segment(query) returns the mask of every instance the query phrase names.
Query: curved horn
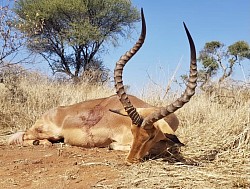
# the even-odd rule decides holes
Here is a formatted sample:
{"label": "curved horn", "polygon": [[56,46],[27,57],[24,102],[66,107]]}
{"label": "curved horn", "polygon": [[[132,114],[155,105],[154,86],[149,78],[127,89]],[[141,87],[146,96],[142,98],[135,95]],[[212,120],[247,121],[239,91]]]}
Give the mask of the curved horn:
{"label": "curved horn", "polygon": [[192,38],[184,22],[183,22],[190,46],[191,55],[190,68],[190,72],[188,81],[186,89],[184,93],[176,101],[165,107],[160,108],[155,112],[149,115],[143,120],[142,127],[145,129],[149,129],[153,127],[153,123],[161,119],[174,112],[180,108],[183,107],[184,104],[188,102],[195,93],[195,89],[197,84],[197,72],[196,53],[195,46]]}
{"label": "curved horn", "polygon": [[146,25],[144,16],[143,9],[141,9],[141,13],[142,25],[141,33],[139,38],[133,48],[132,48],[128,51],[122,56],[120,58],[116,65],[114,72],[114,76],[116,91],[123,106],[125,110],[128,114],[132,121],[134,125],[140,126],[143,120],[142,119],[130,101],[124,89],[124,87],[122,78],[123,68],[128,61],[134,56],[141,47],[143,45],[146,35]]}

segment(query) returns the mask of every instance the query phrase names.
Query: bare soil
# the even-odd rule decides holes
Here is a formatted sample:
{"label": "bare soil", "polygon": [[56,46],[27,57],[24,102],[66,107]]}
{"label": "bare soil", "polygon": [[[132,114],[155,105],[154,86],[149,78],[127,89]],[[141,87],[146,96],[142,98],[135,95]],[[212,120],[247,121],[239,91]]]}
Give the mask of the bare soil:
{"label": "bare soil", "polygon": [[190,165],[177,162],[171,162],[165,159],[149,160],[142,163],[128,166],[123,162],[128,152],[114,151],[109,150],[106,148],[99,148],[87,149],[60,144],[55,144],[51,147],[35,146],[26,147],[10,146],[6,145],[6,138],[0,142],[0,188],[6,189],[11,188],[32,188],[41,189],[45,188],[62,189],[69,189],[108,188],[195,188],[250,188],[250,178],[247,159],[239,163],[236,159],[231,162],[221,160],[217,162],[214,157],[208,160],[209,155],[205,156],[207,160],[195,165]]}
{"label": "bare soil", "polygon": [[0,178],[1,188],[70,188],[85,188],[98,187],[103,185],[108,186],[112,186],[121,176],[120,169],[125,166],[122,165],[126,154],[125,152],[113,151],[103,148],[86,149],[77,147],[67,146],[62,146],[61,144],[57,144],[51,147],[36,146],[26,147],[22,147],[2,145],[0,147]]}

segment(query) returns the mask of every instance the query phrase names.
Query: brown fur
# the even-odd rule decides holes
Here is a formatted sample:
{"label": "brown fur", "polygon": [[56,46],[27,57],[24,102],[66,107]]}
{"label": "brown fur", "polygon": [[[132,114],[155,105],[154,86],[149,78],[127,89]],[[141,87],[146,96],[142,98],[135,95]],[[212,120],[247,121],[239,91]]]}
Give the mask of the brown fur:
{"label": "brown fur", "polygon": [[[109,111],[110,109],[123,110],[123,108],[116,94],[109,97],[81,102],[79,103],[67,106],[60,106],[49,110],[43,114],[41,118],[37,120],[33,126],[24,132],[14,134],[9,140],[9,144],[32,145],[35,143],[40,144],[51,145],[51,142],[55,142],[63,139],[65,143],[75,146],[79,146],[88,148],[95,147],[105,147],[109,146],[114,149],[123,150],[129,150],[129,149],[133,142],[133,138],[131,130],[131,119],[128,117],[119,115]],[[145,145],[140,145],[140,136],[137,137],[138,145],[143,150],[135,157],[140,160],[150,149],[158,141],[167,139],[163,133],[174,134],[174,132],[178,127],[179,122],[177,118],[173,113],[163,119],[165,120],[160,120],[160,124],[156,124],[154,131],[158,133],[154,140]],[[129,95],[129,98],[134,105],[142,115],[154,111],[155,108],[134,96]],[[145,137],[151,133],[146,130],[139,128],[141,133],[145,133]],[[161,125],[162,128],[158,127]]]}
{"label": "brown fur", "polygon": [[[151,151],[155,153],[157,151],[161,152],[166,147],[162,147],[162,141],[181,144],[178,139],[173,135],[178,126],[179,122],[174,112],[188,102],[195,92],[197,77],[197,71],[195,47],[191,36],[184,23],[184,25],[190,45],[191,52],[190,71],[187,87],[183,95],[175,101],[166,107],[156,108],[133,96],[126,95],[122,79],[123,68],[128,61],[132,58],[141,47],[144,42],[146,35],[146,26],[143,11],[141,9],[142,25],[142,30],[139,38],[134,47],[125,53],[116,64],[114,72],[115,78],[115,86],[117,90],[117,97],[116,95],[105,98],[92,100],[83,102],[69,106],[59,107],[50,110],[43,115],[41,119],[37,120],[33,126],[25,132],[16,134],[11,137],[9,141],[10,144],[22,144],[33,140],[32,144],[37,144],[41,141],[46,145],[64,138],[64,142],[71,145],[86,147],[104,147],[109,146],[114,149],[121,150],[130,150],[126,160],[130,163],[138,162]],[[125,116],[120,115],[129,115],[129,117]],[[110,110],[116,110],[111,112]]]}

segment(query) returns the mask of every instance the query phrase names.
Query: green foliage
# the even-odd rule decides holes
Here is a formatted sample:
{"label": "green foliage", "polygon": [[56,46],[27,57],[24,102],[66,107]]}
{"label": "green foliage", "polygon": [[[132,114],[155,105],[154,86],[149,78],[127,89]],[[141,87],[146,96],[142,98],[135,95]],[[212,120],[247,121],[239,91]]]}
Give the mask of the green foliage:
{"label": "green foliage", "polygon": [[213,57],[205,56],[201,59],[202,61],[202,65],[203,63],[204,70],[207,70],[207,72],[215,73],[216,71],[219,67],[219,66],[215,58]]}
{"label": "green foliage", "polygon": [[250,47],[248,43],[244,41],[239,41],[233,44],[228,47],[228,53],[233,56],[237,59],[241,60],[245,58],[250,59]]}
{"label": "green foliage", "polygon": [[223,44],[218,41],[214,41],[206,43],[204,49],[206,52],[207,53],[216,54],[219,49],[224,46]]}
{"label": "green foliage", "polygon": [[199,71],[199,81],[202,83],[201,86],[202,87],[210,82],[211,78],[215,75],[221,70],[222,74],[219,78],[219,82],[220,84],[223,80],[232,75],[233,71],[233,69],[236,63],[240,63],[241,60],[246,59],[250,59],[250,48],[248,43],[244,41],[238,41],[231,45],[226,48],[224,44],[218,41],[212,41],[205,44],[203,49],[201,50],[199,54],[198,61],[200,61],[202,65],[202,67]]}
{"label": "green foliage", "polygon": [[54,72],[63,72],[73,78],[78,77],[91,66],[88,65],[96,60],[104,48],[103,43],[112,41],[116,45],[119,34],[124,37],[128,34],[133,25],[133,23],[139,20],[139,13],[137,9],[131,5],[130,1],[124,0],[41,0],[20,0],[16,2],[15,11],[19,17],[17,24],[18,28],[30,38],[29,49],[42,55],[48,62]]}
{"label": "green foliage", "polygon": [[219,68],[219,64],[223,55],[222,49],[224,46],[224,44],[223,44],[218,41],[213,41],[205,44],[204,48],[200,51],[198,59],[202,64],[202,68],[200,71],[199,75],[207,82],[207,79],[216,74]]}

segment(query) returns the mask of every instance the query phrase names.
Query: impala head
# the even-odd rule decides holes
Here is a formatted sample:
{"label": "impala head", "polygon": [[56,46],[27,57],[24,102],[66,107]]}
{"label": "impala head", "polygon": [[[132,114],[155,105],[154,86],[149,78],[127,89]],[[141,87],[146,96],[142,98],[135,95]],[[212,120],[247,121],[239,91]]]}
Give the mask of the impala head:
{"label": "impala head", "polygon": [[196,52],[194,43],[190,34],[184,22],[184,26],[187,35],[190,46],[191,55],[190,68],[190,72],[188,81],[186,89],[184,93],[177,100],[165,107],[155,108],[135,108],[129,99],[124,89],[122,78],[123,67],[136,53],[140,49],[144,42],[146,35],[146,26],[144,17],[143,10],[141,10],[142,23],[142,27],[141,34],[139,39],[132,49],[131,49],[124,54],[117,63],[114,71],[115,85],[119,98],[125,110],[115,111],[114,112],[124,115],[128,115],[131,119],[132,123],[131,125],[131,129],[133,136],[133,140],[131,148],[126,160],[131,163],[139,162],[155,144],[161,140],[166,140],[168,139],[167,135],[174,135],[174,131],[169,127],[167,123],[163,118],[174,112],[188,102],[194,94],[196,85],[197,77]]}

